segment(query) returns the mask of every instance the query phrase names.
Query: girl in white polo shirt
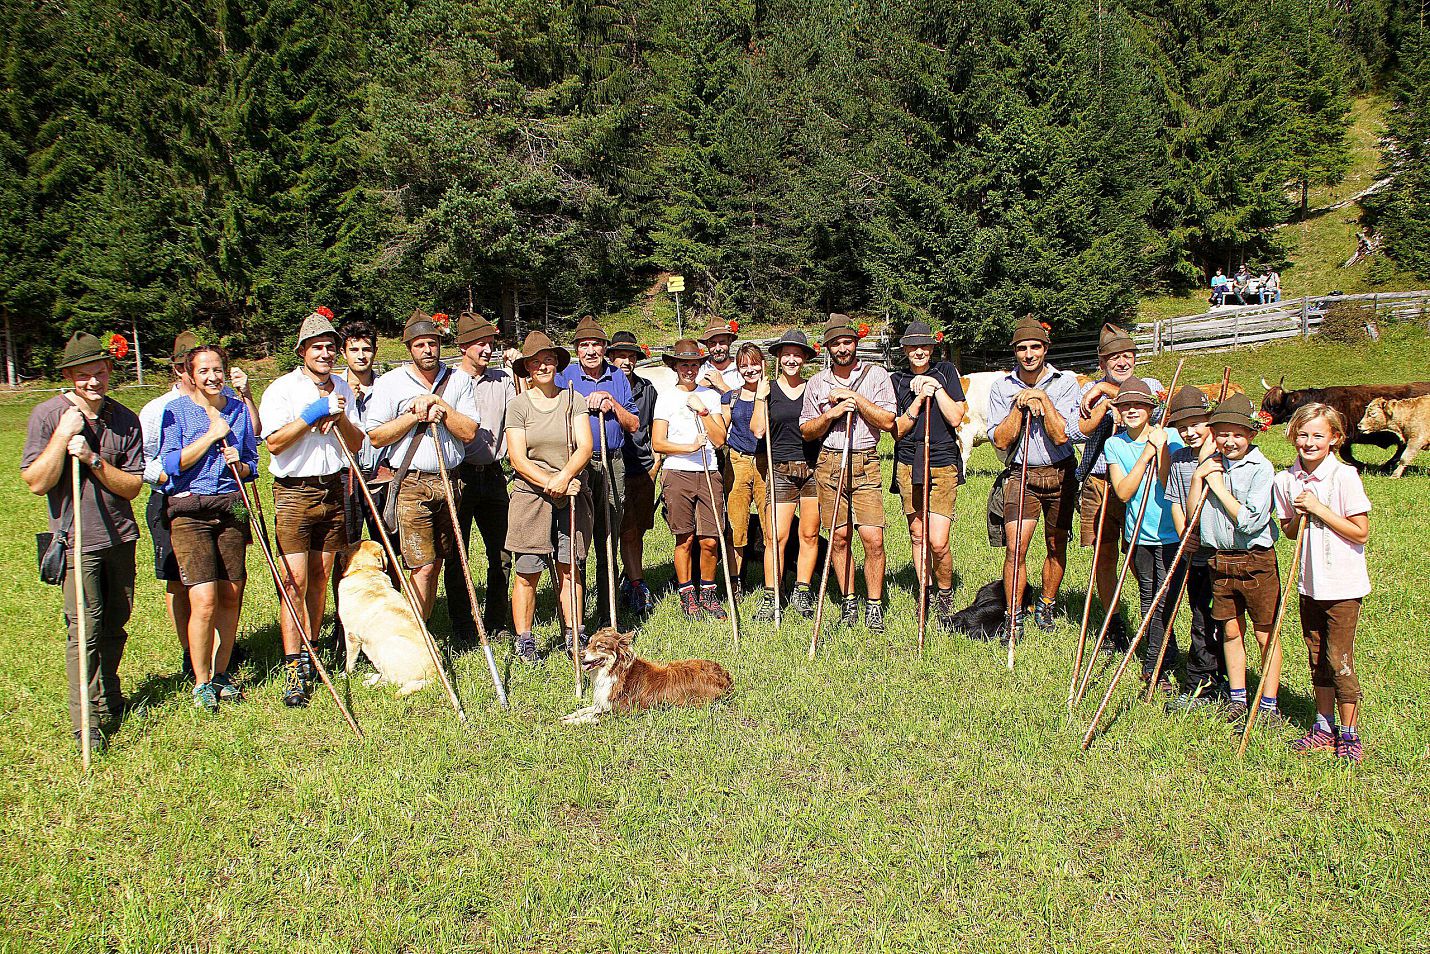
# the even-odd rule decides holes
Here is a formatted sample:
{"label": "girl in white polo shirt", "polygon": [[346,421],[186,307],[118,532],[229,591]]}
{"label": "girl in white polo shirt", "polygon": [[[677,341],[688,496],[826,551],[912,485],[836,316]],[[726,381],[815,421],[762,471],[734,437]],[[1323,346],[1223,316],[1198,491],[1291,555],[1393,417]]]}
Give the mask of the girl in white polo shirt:
{"label": "girl in white polo shirt", "polygon": [[1357,471],[1336,459],[1334,451],[1346,440],[1346,425],[1340,413],[1325,404],[1312,403],[1297,410],[1288,425],[1288,437],[1298,450],[1298,460],[1291,468],[1276,475],[1273,496],[1283,531],[1290,537],[1298,520],[1303,522],[1297,545],[1304,547],[1299,580],[1299,603],[1304,637],[1308,650],[1317,710],[1316,722],[1304,736],[1289,743],[1294,752],[1330,751],[1352,762],[1360,762],[1363,750],[1356,730],[1360,685],[1354,670],[1354,641],[1363,597],[1371,590],[1364,553],[1371,507]]}

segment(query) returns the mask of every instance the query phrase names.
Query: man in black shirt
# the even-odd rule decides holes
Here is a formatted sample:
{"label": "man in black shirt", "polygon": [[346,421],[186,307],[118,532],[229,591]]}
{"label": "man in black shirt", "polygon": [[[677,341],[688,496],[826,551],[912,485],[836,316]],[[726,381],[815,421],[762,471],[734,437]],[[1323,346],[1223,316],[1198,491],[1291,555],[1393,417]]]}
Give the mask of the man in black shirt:
{"label": "man in black shirt", "polygon": [[606,357],[616,368],[627,376],[637,409],[638,429],[627,435],[622,450],[624,465],[624,510],[620,533],[620,548],[624,570],[620,584],[620,599],[631,613],[642,616],[652,610],[655,600],[643,577],[643,543],[645,533],[653,528],[655,507],[654,484],[657,462],[651,448],[651,426],[657,391],[653,384],[635,374],[636,363],[647,354],[631,332],[616,332],[607,348]]}
{"label": "man in black shirt", "polygon": [[[931,362],[937,340],[926,322],[912,322],[900,340],[909,363],[909,370],[892,374],[898,410],[894,425],[895,447],[895,481],[909,526],[916,576],[923,579],[926,534],[937,587],[937,611],[940,623],[947,628],[954,611],[950,538],[958,486],[964,477],[956,431],[968,408],[958,369],[949,361]],[[929,488],[929,525],[925,528],[922,513],[926,481]],[[924,473],[923,445],[926,433],[929,441],[929,478]]]}

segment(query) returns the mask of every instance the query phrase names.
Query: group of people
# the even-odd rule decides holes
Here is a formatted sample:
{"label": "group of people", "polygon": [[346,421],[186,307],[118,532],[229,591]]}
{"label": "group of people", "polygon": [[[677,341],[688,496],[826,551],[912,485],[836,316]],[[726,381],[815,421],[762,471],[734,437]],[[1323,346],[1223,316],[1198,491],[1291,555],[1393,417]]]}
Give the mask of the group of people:
{"label": "group of people", "polygon": [[[644,543],[659,504],[674,539],[674,584],[681,612],[691,619],[727,619],[716,574],[727,542],[727,569],[739,578],[754,509],[764,541],[763,590],[754,618],[770,622],[785,608],[812,618],[822,536],[845,627],[861,619],[852,538],[863,546],[864,626],[884,631],[885,503],[879,437],[893,436],[893,482],[909,531],[925,611],[951,630],[955,613],[950,535],[965,470],[955,433],[969,410],[957,367],[937,358],[938,339],[926,322],[911,323],[900,340],[908,368],[892,372],[858,356],[861,328],[845,315],[830,315],[817,346],[793,328],[768,346],[736,345],[733,327],[713,318],[699,339],[680,339],[661,357],[676,381],[661,391],[635,370],[648,351],[627,331],[609,337],[594,316],[580,319],[569,351],[538,330],[505,354],[509,370],[494,369],[499,329],[472,311],[454,323],[459,363],[440,360],[444,329],[431,315],[414,311],[401,336],[412,360],[377,376],[375,330],[359,321],[337,328],[324,308],[304,318],[295,342],[299,365],[267,386],[259,406],[222,349],[181,334],[173,347],[174,386],[135,415],[107,394],[112,361],[93,336],[75,334],[60,366],[73,389],[34,408],[21,467],[30,490],[49,496],[51,533],[62,542],[71,538],[69,468],[80,468],[84,552],[66,576],[72,721],[87,697],[94,720],[91,747],[124,711],[117,673],[133,598],[137,528],[130,504],[147,481],[155,566],[200,709],[242,700],[232,663],[252,527],[268,532],[249,507],[261,440],[271,451],[273,538],[291,610],[281,614],[286,705],[308,704],[315,671],[303,637],[319,631],[337,555],[363,534],[390,533],[422,615],[430,615],[444,577],[454,644],[478,638],[460,555],[475,523],[488,563],[481,631],[509,633],[522,660],[541,659],[533,629],[542,574],[552,575],[565,648],[583,639],[587,555],[595,548],[596,617],[645,616],[656,602],[644,574]],[[1107,324],[1099,340],[1100,376],[1086,384],[1048,363],[1049,328],[1030,317],[1019,320],[1010,341],[1015,367],[991,387],[987,434],[1007,463],[989,500],[990,529],[1002,536],[1010,641],[1025,635],[1026,554],[1041,517],[1047,548],[1031,623],[1051,632],[1074,512],[1081,515],[1081,544],[1095,548],[1092,586],[1105,610],[1111,648],[1127,646],[1117,595],[1118,539],[1131,549],[1145,616],[1170,573],[1193,605],[1187,679],[1172,708],[1222,704],[1233,719],[1246,715],[1245,616],[1264,647],[1280,596],[1272,506],[1286,531],[1306,520],[1301,609],[1321,717],[1297,747],[1359,755],[1351,645],[1365,580],[1366,499],[1357,476],[1330,453],[1347,431],[1333,410],[1315,404],[1290,423],[1301,461],[1279,476],[1252,443],[1260,425],[1242,393],[1212,405],[1202,390],[1182,387],[1161,412],[1160,382],[1135,376],[1136,346],[1125,330]],[[1143,679],[1169,693],[1177,659],[1168,597],[1145,626]],[[91,679],[87,692],[79,684],[74,575],[83,575]],[[1272,656],[1262,712],[1274,715],[1280,658]],[[1201,539],[1188,562],[1174,559],[1188,525]],[[790,534],[794,587],[781,587]],[[806,379],[821,346],[829,364]]]}
{"label": "group of people", "polygon": [[1235,298],[1239,305],[1275,303],[1281,301],[1281,278],[1278,272],[1269,265],[1263,267],[1259,276],[1243,263],[1232,277],[1228,278],[1222,269],[1217,269],[1210,282],[1211,296],[1209,300],[1212,305],[1220,307],[1229,303],[1229,299]]}

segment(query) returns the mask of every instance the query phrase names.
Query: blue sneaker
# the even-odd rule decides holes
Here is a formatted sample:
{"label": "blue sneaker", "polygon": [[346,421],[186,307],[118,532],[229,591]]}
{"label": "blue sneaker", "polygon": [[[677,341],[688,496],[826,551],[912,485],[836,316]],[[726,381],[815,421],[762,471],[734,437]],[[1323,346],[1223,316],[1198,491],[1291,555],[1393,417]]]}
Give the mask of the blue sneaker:
{"label": "blue sneaker", "polygon": [[217,690],[212,682],[197,684],[193,691],[193,699],[195,707],[206,710],[211,713],[216,713],[219,708],[219,696]]}

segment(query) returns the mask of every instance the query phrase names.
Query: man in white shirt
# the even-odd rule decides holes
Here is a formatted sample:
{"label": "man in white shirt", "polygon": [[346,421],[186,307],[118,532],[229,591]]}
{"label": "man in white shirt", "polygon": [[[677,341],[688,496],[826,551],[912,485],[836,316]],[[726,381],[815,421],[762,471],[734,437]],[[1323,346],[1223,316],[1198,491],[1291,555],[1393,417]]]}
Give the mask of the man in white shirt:
{"label": "man in white shirt", "polygon": [[[508,526],[509,495],[502,461],[506,458],[505,419],[507,405],[517,396],[512,378],[506,371],[490,368],[499,329],[481,315],[468,311],[459,316],[456,328],[456,343],[464,358],[453,372],[471,379],[478,424],[475,437],[467,443],[465,460],[456,471],[459,520],[464,541],[468,541],[475,521],[488,560],[483,624],[489,635],[504,629],[509,615],[510,572],[511,556],[504,549]],[[444,584],[454,643],[470,643],[476,640],[474,620],[460,565],[454,560],[446,566]]]}
{"label": "man in white shirt", "polygon": [[384,374],[376,382],[368,409],[367,431],[374,448],[388,448],[389,464],[397,470],[387,493],[396,495],[396,503],[388,502],[389,511],[395,507],[396,526],[404,560],[425,615],[429,615],[438,588],[444,559],[456,557],[455,537],[440,479],[440,461],[449,471],[459,466],[466,457],[466,445],[478,435],[478,414],[470,377],[447,370],[440,360],[440,330],[432,318],[418,309],[409,317],[402,335],[413,361]]}
{"label": "man in white shirt", "polygon": [[[341,340],[330,321],[331,313],[322,308],[304,319],[295,348],[302,361],[299,367],[273,381],[263,394],[260,411],[266,427],[263,435],[271,456],[269,469],[274,479],[274,531],[278,552],[291,584],[290,593],[310,639],[317,639],[325,611],[326,593],[337,552],[347,546],[344,486],[346,459],[339,440],[353,453],[362,446],[364,435],[358,424],[353,391],[341,377],[332,375]],[[307,705],[313,688],[313,668],[303,648],[299,628],[289,613],[279,612],[285,662],[284,704],[296,708]]]}
{"label": "man in white shirt", "polygon": [[712,315],[700,340],[708,354],[697,375],[697,385],[714,388],[720,394],[743,387],[743,380],[732,352],[736,336],[729,323]]}

